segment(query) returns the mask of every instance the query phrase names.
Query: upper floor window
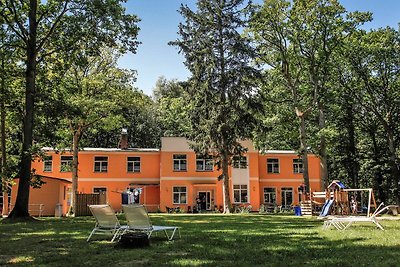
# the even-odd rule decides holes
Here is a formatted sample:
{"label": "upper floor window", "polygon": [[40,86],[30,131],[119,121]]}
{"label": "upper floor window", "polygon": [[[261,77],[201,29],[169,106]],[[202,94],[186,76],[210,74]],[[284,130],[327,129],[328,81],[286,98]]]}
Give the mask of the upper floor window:
{"label": "upper floor window", "polygon": [[277,159],[273,159],[273,158],[271,159],[267,159],[267,173],[279,173],[279,160]]}
{"label": "upper floor window", "polygon": [[247,203],[248,201],[248,194],[247,185],[234,185],[233,190],[234,188],[234,202],[237,203]]}
{"label": "upper floor window", "polygon": [[173,187],[173,204],[186,204],[187,202],[187,198],[186,193],[187,195],[187,191],[186,187]]}
{"label": "upper floor window", "polygon": [[187,158],[185,154],[174,154],[173,157],[173,170],[176,171],[187,171]]}
{"label": "upper floor window", "polygon": [[43,169],[44,172],[52,172],[52,156],[45,156],[43,162],[44,166]]}
{"label": "upper floor window", "polygon": [[141,164],[141,162],[140,157],[128,157],[127,160],[127,172],[140,172]]}
{"label": "upper floor window", "polygon": [[196,160],[196,171],[213,171],[214,162],[211,156],[206,156],[204,157],[197,157]]}
{"label": "upper floor window", "polygon": [[233,158],[233,162],[232,164],[233,168],[246,169],[247,167],[247,157],[245,156],[234,156]]}
{"label": "upper floor window", "polygon": [[61,172],[70,172],[72,170],[72,166],[73,156],[61,156],[61,160],[60,169]]}
{"label": "upper floor window", "polygon": [[303,164],[301,159],[293,159],[293,173],[303,173]]}
{"label": "upper floor window", "polygon": [[108,157],[104,156],[98,156],[94,158],[94,172],[107,172],[108,168]]}

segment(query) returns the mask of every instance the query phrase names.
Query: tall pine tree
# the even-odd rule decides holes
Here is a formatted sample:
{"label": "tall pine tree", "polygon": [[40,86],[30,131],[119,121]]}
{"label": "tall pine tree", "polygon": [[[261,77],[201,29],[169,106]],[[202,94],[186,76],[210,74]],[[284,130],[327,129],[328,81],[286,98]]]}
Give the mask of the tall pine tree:
{"label": "tall pine tree", "polygon": [[240,31],[246,26],[246,16],[250,2],[242,0],[198,0],[197,5],[197,11],[193,11],[186,6],[182,5],[180,11],[186,22],[179,24],[179,31],[180,39],[170,43],[177,46],[185,57],[185,64],[192,74],[188,88],[191,108],[190,117],[192,130],[188,137],[192,142],[194,150],[200,154],[212,154],[217,166],[223,173],[217,178],[224,181],[224,212],[229,213],[232,208],[230,194],[230,180],[228,169],[234,155],[241,155],[245,149],[240,145],[239,140],[248,136],[252,123],[252,117],[250,113],[253,94],[255,95],[253,82],[256,71],[249,66],[253,51],[248,39],[242,36]]}

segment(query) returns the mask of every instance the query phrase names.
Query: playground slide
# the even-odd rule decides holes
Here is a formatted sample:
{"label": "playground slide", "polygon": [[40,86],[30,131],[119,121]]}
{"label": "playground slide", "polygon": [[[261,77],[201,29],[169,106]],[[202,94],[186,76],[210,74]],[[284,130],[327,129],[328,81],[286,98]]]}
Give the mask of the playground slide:
{"label": "playground slide", "polygon": [[328,199],[325,203],[319,216],[322,217],[324,217],[328,215],[330,208],[333,203],[333,201],[331,198],[329,201]]}

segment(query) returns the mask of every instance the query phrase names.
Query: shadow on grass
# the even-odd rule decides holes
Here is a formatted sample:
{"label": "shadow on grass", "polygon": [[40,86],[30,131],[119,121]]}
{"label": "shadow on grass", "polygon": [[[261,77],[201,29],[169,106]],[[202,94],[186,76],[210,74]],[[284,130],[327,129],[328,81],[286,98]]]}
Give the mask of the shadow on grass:
{"label": "shadow on grass", "polygon": [[161,235],[151,238],[151,247],[132,249],[116,249],[107,237],[99,235],[94,242],[87,243],[86,239],[94,224],[92,217],[55,219],[47,217],[39,223],[0,224],[0,265],[13,264],[21,266],[35,265],[58,266],[62,265],[75,266],[83,265],[90,266],[158,266],[162,265],[177,266],[277,266],[287,265],[296,266],[307,264],[313,266],[372,266],[376,265],[383,266],[397,265],[398,250],[400,246],[399,222],[384,222],[385,231],[378,230],[371,224],[357,225],[345,231],[322,230],[322,221],[291,216],[245,215],[175,215],[151,214],[154,225],[175,225],[181,227],[182,238],[171,242],[166,241]]}

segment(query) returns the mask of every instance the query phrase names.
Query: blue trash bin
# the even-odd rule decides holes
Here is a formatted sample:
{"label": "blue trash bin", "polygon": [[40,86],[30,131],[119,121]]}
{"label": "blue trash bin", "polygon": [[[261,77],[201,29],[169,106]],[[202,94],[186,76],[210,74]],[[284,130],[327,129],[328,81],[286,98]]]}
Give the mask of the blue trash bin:
{"label": "blue trash bin", "polygon": [[301,212],[301,207],[299,206],[295,206],[294,209],[295,216],[301,216],[302,215]]}

